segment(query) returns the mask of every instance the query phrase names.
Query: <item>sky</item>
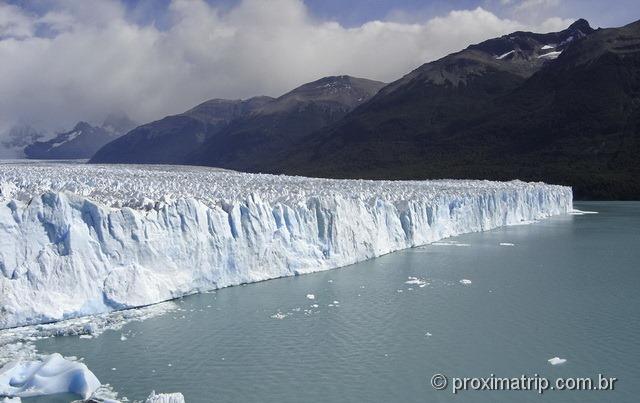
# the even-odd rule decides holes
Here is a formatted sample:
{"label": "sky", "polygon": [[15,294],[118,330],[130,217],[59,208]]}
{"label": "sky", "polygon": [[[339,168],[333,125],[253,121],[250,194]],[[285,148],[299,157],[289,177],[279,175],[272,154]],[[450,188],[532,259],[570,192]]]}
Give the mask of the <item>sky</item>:
{"label": "sky", "polygon": [[80,119],[98,124],[110,113],[124,112],[140,124],[184,111],[207,99],[218,98],[238,99],[259,95],[277,96],[301,84],[329,75],[346,74],[389,82],[397,79],[422,64],[486,39],[519,30],[545,32],[561,30],[578,18],[587,18],[594,27],[621,26],[640,17],[640,0],[599,1],[588,0],[0,0],[0,137],[16,124],[26,124],[51,132],[69,129]]}

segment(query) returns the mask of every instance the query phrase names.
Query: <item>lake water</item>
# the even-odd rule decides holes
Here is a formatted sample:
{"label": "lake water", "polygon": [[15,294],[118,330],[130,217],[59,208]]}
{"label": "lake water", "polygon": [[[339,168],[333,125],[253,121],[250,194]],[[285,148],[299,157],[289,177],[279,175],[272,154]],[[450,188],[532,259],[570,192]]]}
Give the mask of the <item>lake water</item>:
{"label": "lake water", "polygon": [[[151,391],[184,393],[187,402],[539,402],[637,402],[640,385],[640,203],[576,203],[576,209],[599,211],[598,215],[562,216],[526,226],[516,226],[453,238],[455,245],[432,245],[387,255],[367,262],[332,271],[229,288],[179,300],[180,311],[125,326],[122,331],[108,331],[94,339],[60,337],[38,341],[38,350],[82,357],[99,379],[130,399],[143,399]],[[539,375],[553,380],[557,377],[597,377],[598,373],[618,378],[614,391],[548,391],[541,395],[534,391],[503,392],[465,391],[453,396],[450,388],[440,392],[431,388],[430,379],[436,372],[453,377],[514,377]],[[32,402],[70,401],[66,396],[28,400]],[[546,361],[555,356],[568,359],[565,364],[553,366]],[[406,284],[410,276],[427,280],[427,285]],[[461,279],[471,280],[471,285],[460,284]]]}

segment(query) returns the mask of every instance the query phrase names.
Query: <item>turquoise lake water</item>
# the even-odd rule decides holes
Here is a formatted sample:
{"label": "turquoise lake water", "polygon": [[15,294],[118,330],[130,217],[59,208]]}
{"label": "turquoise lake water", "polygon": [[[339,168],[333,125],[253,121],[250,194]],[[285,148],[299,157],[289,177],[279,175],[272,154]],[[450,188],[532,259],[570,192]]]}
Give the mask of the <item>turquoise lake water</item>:
{"label": "turquoise lake water", "polygon": [[[454,244],[429,246],[398,252],[342,269],[219,290],[214,293],[191,296],[176,302],[181,309],[141,322],[127,324],[121,331],[108,331],[94,339],[60,337],[38,341],[38,350],[82,357],[97,377],[131,400],[143,399],[151,392],[183,392],[187,402],[599,402],[637,402],[640,385],[640,202],[575,203],[577,209],[597,211],[598,215],[562,216],[525,226],[515,226],[453,238]],[[618,378],[613,391],[548,391],[541,395],[534,391],[462,391],[453,396],[451,389],[434,390],[429,381],[436,372],[452,377],[513,377],[541,375],[555,381],[556,377],[597,377],[599,373]],[[69,395],[28,400],[32,402],[67,402]],[[553,367],[546,360],[558,356],[568,361]],[[471,284],[460,284],[461,279],[471,280]],[[415,284],[405,283],[415,276]]]}

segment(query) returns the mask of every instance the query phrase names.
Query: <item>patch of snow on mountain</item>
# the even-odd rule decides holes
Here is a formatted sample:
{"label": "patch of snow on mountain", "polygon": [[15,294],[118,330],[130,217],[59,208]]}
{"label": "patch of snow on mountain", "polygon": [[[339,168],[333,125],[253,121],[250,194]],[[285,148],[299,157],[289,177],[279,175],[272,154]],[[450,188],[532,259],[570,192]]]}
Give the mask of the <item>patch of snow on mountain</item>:
{"label": "patch of snow on mountain", "polygon": [[77,130],[71,133],[62,140],[62,141],[54,143],[51,145],[50,149],[56,148],[60,146],[73,140],[83,133],[81,132],[83,131]]}
{"label": "patch of snow on mountain", "polygon": [[574,41],[574,36],[570,36],[560,43],[560,46],[563,46],[570,43]]}
{"label": "patch of snow on mountain", "polygon": [[406,248],[423,245],[455,235],[536,220],[572,210],[571,188],[540,183],[457,180],[405,181],[336,180],[240,173],[199,167],[167,166],[106,166],[65,163],[16,163],[0,165],[0,289],[0,328],[40,323],[143,306],[198,292],[257,281],[336,268]]}
{"label": "patch of snow on mountain", "polygon": [[543,59],[553,60],[557,59],[562,52],[563,51],[552,51],[538,56],[538,58]]}
{"label": "patch of snow on mountain", "polygon": [[548,45],[544,45],[541,49],[542,50],[548,50],[553,49],[557,46],[553,45],[546,44]]}
{"label": "patch of snow on mountain", "polygon": [[512,50],[499,56],[494,57],[498,60],[500,60],[504,59],[510,55],[515,53],[515,50]]}

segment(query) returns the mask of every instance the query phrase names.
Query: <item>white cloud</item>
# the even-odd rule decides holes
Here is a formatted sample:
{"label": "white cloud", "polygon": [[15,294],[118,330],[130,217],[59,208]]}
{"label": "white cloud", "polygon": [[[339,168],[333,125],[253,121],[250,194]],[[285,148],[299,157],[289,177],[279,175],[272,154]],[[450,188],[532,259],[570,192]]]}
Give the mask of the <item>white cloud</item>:
{"label": "white cloud", "polygon": [[19,7],[0,3],[0,39],[5,38],[22,38],[30,36],[33,30],[33,20],[23,13]]}
{"label": "white cloud", "polygon": [[537,10],[551,8],[560,5],[560,0],[523,0],[516,6],[516,10],[522,11]]}
{"label": "white cloud", "polygon": [[[116,1],[98,0],[57,0],[49,13],[43,16],[30,15],[13,6],[0,6],[0,130],[16,122],[30,122],[45,128],[66,128],[78,120],[99,121],[112,110],[124,110],[141,123],[185,110],[208,98],[237,98],[263,94],[278,95],[298,85],[327,75],[346,74],[388,81],[396,79],[421,64],[485,39],[521,29],[550,31],[565,28],[569,20],[549,19],[533,26],[508,19],[502,19],[483,9],[457,11],[419,23],[372,21],[355,28],[346,28],[335,22],[314,20],[301,0],[245,0],[233,9],[222,12],[199,0],[173,0],[169,9],[169,27],[163,30],[130,22],[122,5]],[[46,37],[37,37],[36,26],[46,26],[56,34]]]}

